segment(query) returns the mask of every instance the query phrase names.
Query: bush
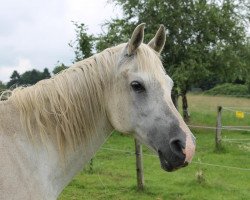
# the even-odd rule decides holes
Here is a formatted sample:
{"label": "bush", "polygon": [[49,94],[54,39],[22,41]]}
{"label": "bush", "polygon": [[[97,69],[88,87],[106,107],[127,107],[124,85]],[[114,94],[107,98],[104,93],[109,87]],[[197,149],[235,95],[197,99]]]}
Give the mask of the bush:
{"label": "bush", "polygon": [[244,96],[249,95],[250,98],[250,93],[249,93],[247,85],[235,84],[230,83],[226,83],[224,84],[218,85],[213,88],[209,90],[204,92],[204,94],[213,95],[228,95],[239,96]]}

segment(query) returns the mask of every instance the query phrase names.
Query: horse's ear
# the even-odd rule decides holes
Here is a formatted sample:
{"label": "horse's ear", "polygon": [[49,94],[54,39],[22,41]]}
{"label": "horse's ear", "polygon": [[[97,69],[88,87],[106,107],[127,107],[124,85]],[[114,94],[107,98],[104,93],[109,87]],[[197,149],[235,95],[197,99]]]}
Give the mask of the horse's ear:
{"label": "horse's ear", "polygon": [[153,39],[148,43],[149,46],[156,51],[160,53],[162,52],[160,51],[162,51],[165,44],[166,38],[166,31],[164,25],[160,25],[160,27],[157,32]]}
{"label": "horse's ear", "polygon": [[141,23],[141,24],[137,26],[133,32],[132,36],[128,43],[127,48],[127,53],[128,55],[132,55],[140,45],[142,43],[144,36],[144,31],[145,23]]}

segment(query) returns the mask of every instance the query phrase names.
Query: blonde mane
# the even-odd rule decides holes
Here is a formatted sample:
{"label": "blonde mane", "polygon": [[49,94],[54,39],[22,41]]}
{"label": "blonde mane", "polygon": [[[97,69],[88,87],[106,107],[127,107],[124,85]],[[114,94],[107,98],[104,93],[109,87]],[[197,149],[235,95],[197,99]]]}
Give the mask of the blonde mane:
{"label": "blonde mane", "polygon": [[[74,65],[55,76],[47,80],[43,80],[32,86],[26,87],[21,87],[14,90],[8,100],[13,102],[20,112],[21,122],[27,131],[30,138],[39,137],[43,141],[47,139],[49,134],[54,134],[60,150],[64,151],[65,146],[68,145],[74,149],[78,145],[89,138],[89,134],[96,131],[96,122],[101,116],[106,115],[104,101],[104,88],[108,88],[110,84],[110,78],[114,72],[114,68],[117,66],[120,56],[120,49],[125,47],[125,43],[116,47],[107,49],[102,52],[82,61],[75,63]],[[157,54],[146,45],[141,45],[137,53],[136,59],[140,70],[149,70],[154,73],[159,70],[152,69],[153,67],[149,63],[161,62]]]}

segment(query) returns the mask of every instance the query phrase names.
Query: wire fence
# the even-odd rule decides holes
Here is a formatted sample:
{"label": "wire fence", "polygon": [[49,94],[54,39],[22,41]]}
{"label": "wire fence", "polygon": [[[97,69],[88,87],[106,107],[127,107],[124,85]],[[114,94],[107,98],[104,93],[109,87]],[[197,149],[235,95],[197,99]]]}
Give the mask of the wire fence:
{"label": "wire fence", "polygon": [[223,106],[223,108],[234,109],[248,110],[250,111],[250,107],[238,106]]}
{"label": "wire fence", "polygon": [[224,126],[222,127],[229,128],[245,128],[245,129],[249,128],[250,130],[250,126]]}
{"label": "wire fence", "polygon": [[[240,128],[232,126],[222,126],[221,128],[222,130],[235,131],[243,131],[250,132],[250,129]],[[188,127],[193,128],[209,129],[215,130],[218,128],[216,127],[210,126],[194,125],[188,125]]]}
{"label": "wire fence", "polygon": [[[188,126],[191,128],[206,129],[215,130],[216,134],[216,142],[219,143],[223,140],[224,141],[230,141],[230,142],[238,140],[239,141],[244,141],[240,139],[231,139],[233,140],[226,139],[222,139],[221,136],[221,130],[232,131],[237,131],[250,132],[250,126],[222,126],[221,117],[221,111],[223,110],[235,113],[237,118],[237,112],[243,113],[246,114],[250,114],[250,112],[246,111],[241,111],[245,109],[245,110],[250,109],[250,108],[246,107],[224,107],[218,106],[218,110],[217,123],[215,127],[213,126],[201,125],[197,125],[189,124]],[[243,140],[246,141],[250,140],[250,139]],[[241,115],[242,118],[244,118],[244,114],[243,116]]]}
{"label": "wire fence", "polygon": [[[233,143],[237,143],[241,144],[244,143],[248,143],[250,142],[250,138],[240,139],[239,138],[235,139],[222,138],[221,133],[222,130],[227,131],[232,131],[236,132],[237,131],[246,132],[250,132],[250,126],[222,126],[221,122],[221,118],[220,121],[220,123],[217,122],[217,125],[215,126],[197,125],[189,124],[188,127],[191,128],[203,129],[207,129],[215,131],[215,136],[216,148],[221,148],[217,146],[220,145],[221,147],[221,141],[226,142]],[[235,112],[237,111],[233,109],[228,109],[228,111]],[[218,111],[221,112],[221,111],[222,110]],[[224,107],[223,108],[225,111]],[[218,120],[218,116],[217,119]]]}
{"label": "wire fence", "polygon": [[234,112],[236,112],[240,110],[245,114],[250,115],[250,112],[248,111],[243,111],[245,110],[239,107],[238,108],[240,109],[236,109],[231,107],[223,107],[223,110]]}
{"label": "wire fence", "polygon": [[[250,168],[244,168],[232,166],[222,165],[210,163],[208,163],[197,161],[192,161],[192,163],[199,165],[204,165],[214,167],[226,168],[228,169],[235,170],[246,171],[250,171]],[[103,147],[100,149],[111,151],[119,152],[128,154],[133,155],[136,153],[128,150],[122,150],[113,148]],[[142,154],[145,156],[158,157],[157,155],[144,153]]]}
{"label": "wire fence", "polygon": [[235,140],[244,141],[250,141],[250,139],[222,139],[225,141],[237,141]]}

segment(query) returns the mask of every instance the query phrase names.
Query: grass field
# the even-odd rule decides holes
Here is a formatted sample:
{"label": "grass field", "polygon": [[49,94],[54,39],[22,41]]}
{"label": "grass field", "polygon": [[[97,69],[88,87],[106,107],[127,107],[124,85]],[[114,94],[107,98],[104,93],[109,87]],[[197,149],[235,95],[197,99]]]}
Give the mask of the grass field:
{"label": "grass field", "polygon": [[[235,141],[227,142],[223,142],[223,150],[219,152],[214,151],[214,130],[196,129],[191,129],[197,139],[197,145],[196,154],[191,165],[175,172],[170,173],[164,172],[160,167],[159,159],[151,153],[148,149],[144,148],[144,163],[145,191],[137,191],[136,183],[134,147],[134,142],[132,138],[118,133],[114,133],[95,157],[93,161],[93,170],[88,166],[66,187],[59,199],[62,200],[84,199],[89,200],[112,199],[117,200],[136,200],[140,199],[145,200],[153,199],[158,200],[166,199],[181,200],[187,199],[192,200],[198,199],[221,200],[246,200],[250,199],[250,141],[239,142]],[[189,95],[188,97],[191,116],[190,124],[215,126],[216,120],[216,108],[218,105],[227,106],[249,107],[246,111],[250,112],[250,103],[250,99],[221,97],[214,97],[198,95]],[[250,114],[246,115],[244,119],[237,119],[234,112],[227,111],[223,111],[223,125],[227,125],[250,126]],[[250,132],[222,131],[223,138],[232,139],[250,139]],[[216,165],[214,166],[205,164],[207,163]],[[113,151],[118,148],[121,151]],[[230,168],[226,166],[236,167]],[[249,169],[248,171],[243,169]]]}

